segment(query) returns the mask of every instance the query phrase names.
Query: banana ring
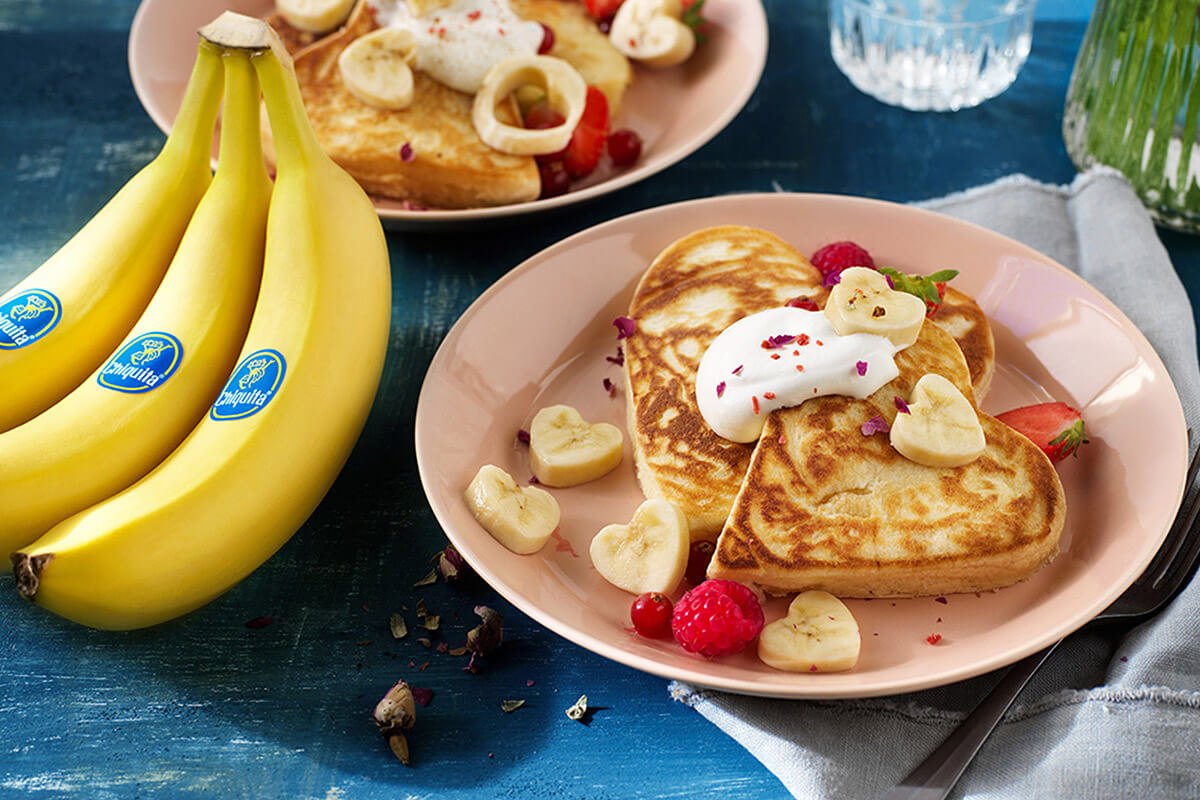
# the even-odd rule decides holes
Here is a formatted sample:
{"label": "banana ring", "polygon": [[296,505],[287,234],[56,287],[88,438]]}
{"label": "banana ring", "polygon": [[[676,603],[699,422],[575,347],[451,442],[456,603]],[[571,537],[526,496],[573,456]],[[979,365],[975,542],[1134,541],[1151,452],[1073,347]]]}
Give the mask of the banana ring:
{"label": "banana ring", "polygon": [[[474,99],[471,119],[480,138],[495,150],[516,155],[536,155],[556,152],[566,147],[582,115],[586,101],[587,83],[572,66],[563,60],[549,56],[518,56],[498,63],[490,69]],[[500,121],[495,114],[496,102],[519,87],[528,84],[540,85],[546,92],[550,105],[565,116],[565,121],[556,127],[534,130],[513,126]]]}

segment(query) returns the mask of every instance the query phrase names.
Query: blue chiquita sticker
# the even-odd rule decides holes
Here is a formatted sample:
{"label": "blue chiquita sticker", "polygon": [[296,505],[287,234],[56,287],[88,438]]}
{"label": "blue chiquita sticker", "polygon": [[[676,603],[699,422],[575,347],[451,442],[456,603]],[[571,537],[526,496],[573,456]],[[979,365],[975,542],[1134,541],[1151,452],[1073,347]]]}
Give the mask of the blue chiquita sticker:
{"label": "blue chiquita sticker", "polygon": [[62,307],[58,298],[49,291],[38,289],[30,289],[16,295],[0,304],[0,350],[14,350],[30,345],[47,334],[58,324],[62,314]]}
{"label": "blue chiquita sticker", "polygon": [[251,354],[240,362],[210,411],[212,420],[236,420],[251,416],[267,405],[277,392],[283,380],[286,369],[285,359],[277,350],[265,349]]}
{"label": "blue chiquita sticker", "polygon": [[183,357],[183,347],[177,338],[166,332],[151,332],[137,337],[124,346],[105,364],[97,378],[100,385],[113,390],[126,393],[146,393],[162,385],[174,374]]}

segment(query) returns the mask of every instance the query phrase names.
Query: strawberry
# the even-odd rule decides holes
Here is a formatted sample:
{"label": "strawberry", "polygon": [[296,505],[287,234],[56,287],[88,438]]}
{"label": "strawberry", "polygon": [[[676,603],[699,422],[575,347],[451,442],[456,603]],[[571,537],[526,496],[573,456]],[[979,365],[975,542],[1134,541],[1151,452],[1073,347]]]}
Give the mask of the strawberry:
{"label": "strawberry", "polygon": [[584,177],[592,172],[600,161],[608,137],[609,121],[608,105],[605,95],[595,87],[589,86],[587,90],[585,109],[563,154],[563,163],[570,177],[575,179]]}
{"label": "strawberry", "polygon": [[617,11],[625,0],[584,0],[585,7],[589,15],[595,19],[600,20],[606,20],[611,18]]}
{"label": "strawberry", "polygon": [[884,267],[877,270],[889,277],[893,289],[912,294],[924,300],[926,304],[926,317],[932,316],[939,309],[944,296],[946,282],[957,276],[958,270],[942,270],[927,276],[915,275],[908,275],[892,268]]}
{"label": "strawberry", "polygon": [[999,414],[996,418],[1005,423],[1040,447],[1052,462],[1058,462],[1070,455],[1077,455],[1078,448],[1089,441],[1084,422],[1079,411],[1061,402],[1049,402],[1022,407]]}

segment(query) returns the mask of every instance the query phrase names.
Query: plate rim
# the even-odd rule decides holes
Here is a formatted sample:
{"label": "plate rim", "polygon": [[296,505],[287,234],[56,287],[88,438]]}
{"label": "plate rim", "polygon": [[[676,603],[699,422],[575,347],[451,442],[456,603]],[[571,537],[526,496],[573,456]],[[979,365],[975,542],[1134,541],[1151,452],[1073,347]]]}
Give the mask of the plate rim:
{"label": "plate rim", "polygon": [[[452,543],[456,543],[453,528],[434,498],[424,452],[422,418],[427,414],[430,377],[449,355],[450,345],[475,313],[511,282],[543,260],[575,246],[580,239],[607,232],[665,212],[736,202],[814,202],[874,206],[934,217],[1003,243],[1017,254],[1034,259],[1076,282],[1127,329],[1130,340],[1141,346],[1142,356],[1164,376],[1172,405],[1172,422],[1186,440],[1188,429],[1178,391],[1162,359],[1147,338],[1115,303],[1081,276],[1041,252],[1010,237],[977,224],[925,207],[854,195],[796,192],[745,192],[712,196],[660,205],[632,212],[585,228],[528,256],[491,284],[460,314],[441,340],[423,378],[414,419],[414,445],[421,487],[437,522]],[[1062,620],[1032,636],[1024,646],[983,658],[966,668],[904,681],[868,682],[855,689],[801,683],[780,692],[766,686],[762,691],[746,686],[747,680],[697,673],[684,662],[672,666],[621,648],[561,621],[523,597],[487,566],[478,564],[466,551],[461,554],[495,591],[528,616],[566,640],[620,664],[664,678],[741,695],[787,699],[842,699],[888,696],[944,686],[1007,666],[1056,642],[1083,627],[1136,580],[1160,547],[1170,527],[1170,518],[1127,582],[1115,584],[1093,601],[1087,615]],[[1183,499],[1189,447],[1185,445],[1176,468],[1176,486],[1170,517],[1174,517]]]}
{"label": "plate rim", "polygon": [[[769,50],[769,26],[762,0],[725,0],[744,8],[754,23],[754,30],[745,32],[748,37],[753,35],[752,62],[742,62],[751,69],[742,70],[746,76],[737,93],[710,124],[691,137],[685,145],[659,163],[623,170],[598,183],[551,198],[490,207],[412,211],[376,207],[376,212],[386,228],[400,230],[437,230],[456,226],[493,223],[497,220],[540,213],[595,199],[652,177],[685,159],[717,137],[742,111],[760,84]],[[143,59],[148,9],[167,0],[140,0],[131,23],[127,48],[127,63],[135,94],[146,113],[164,134],[169,134],[172,126],[161,110],[149,101],[154,95],[139,64]]]}

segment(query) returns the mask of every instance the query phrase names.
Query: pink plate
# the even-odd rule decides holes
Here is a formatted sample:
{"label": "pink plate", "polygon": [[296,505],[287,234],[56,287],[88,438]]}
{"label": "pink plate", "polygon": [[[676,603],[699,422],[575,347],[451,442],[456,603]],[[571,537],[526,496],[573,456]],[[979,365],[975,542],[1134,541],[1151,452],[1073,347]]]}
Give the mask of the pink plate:
{"label": "pink plate", "polygon": [[[1185,422],[1174,386],[1148,341],[1113,304],[1080,278],[1028,247],[979,227],[924,210],[867,199],[801,194],[733,195],[670,205],[626,216],[576,234],[525,261],[485,292],[453,326],[429,367],[416,414],[416,449],[422,482],[438,521],[472,566],[515,606],[567,639],[621,663],[662,676],[740,693],[797,698],[838,698],[899,693],[953,682],[1006,665],[1072,632],[1108,605],[1136,578],[1160,545],[1182,497],[1187,454]],[[591,536],[607,523],[628,521],[642,499],[628,451],[619,469],[594,483],[553,491],[563,511],[559,534],[534,556],[515,556],[491,538],[473,519],[462,492],[481,464],[496,463],[523,483],[531,476],[526,447],[515,440],[541,406],[560,402],[575,405],[587,419],[625,425],[622,369],[606,360],[619,347],[612,319],[624,313],[639,276],[665,245],[699,228],[726,223],[751,225],[773,231],[807,254],[832,241],[851,238],[866,247],[878,262],[925,274],[949,266],[962,271],[954,285],[974,295],[991,318],[998,351],[996,378],[983,407],[992,413],[1054,398],[1082,409],[1092,438],[1080,457],[1059,464],[1069,508],[1059,556],[1026,582],[993,593],[904,600],[848,601],[864,636],[857,668],[840,674],[791,674],[768,669],[752,652],[711,660],[687,654],[672,642],[648,641],[631,632],[627,614],[633,597],[607,584],[592,567],[587,551]],[[785,600],[775,600],[766,609],[768,621],[783,615]],[[607,376],[619,389],[611,398],[601,384]]]}
{"label": "pink plate", "polygon": [[[613,127],[635,129],[644,139],[643,155],[634,167],[619,171],[604,161],[596,172],[559,197],[506,206],[460,210],[406,210],[399,201],[375,198],[376,209],[387,228],[416,229],[477,225],[484,221],[556,208],[599,196],[649,177],[681,160],[712,139],[738,114],[758,84],[767,55],[767,22],[760,0],[707,0],[703,13],[710,22],[707,39],[685,65],[659,70],[635,66],[635,75]],[[128,54],[133,88],[150,116],[163,131],[170,131],[195,57],[196,30],[227,9],[262,17],[274,7],[272,0],[143,0],[131,25]]]}

